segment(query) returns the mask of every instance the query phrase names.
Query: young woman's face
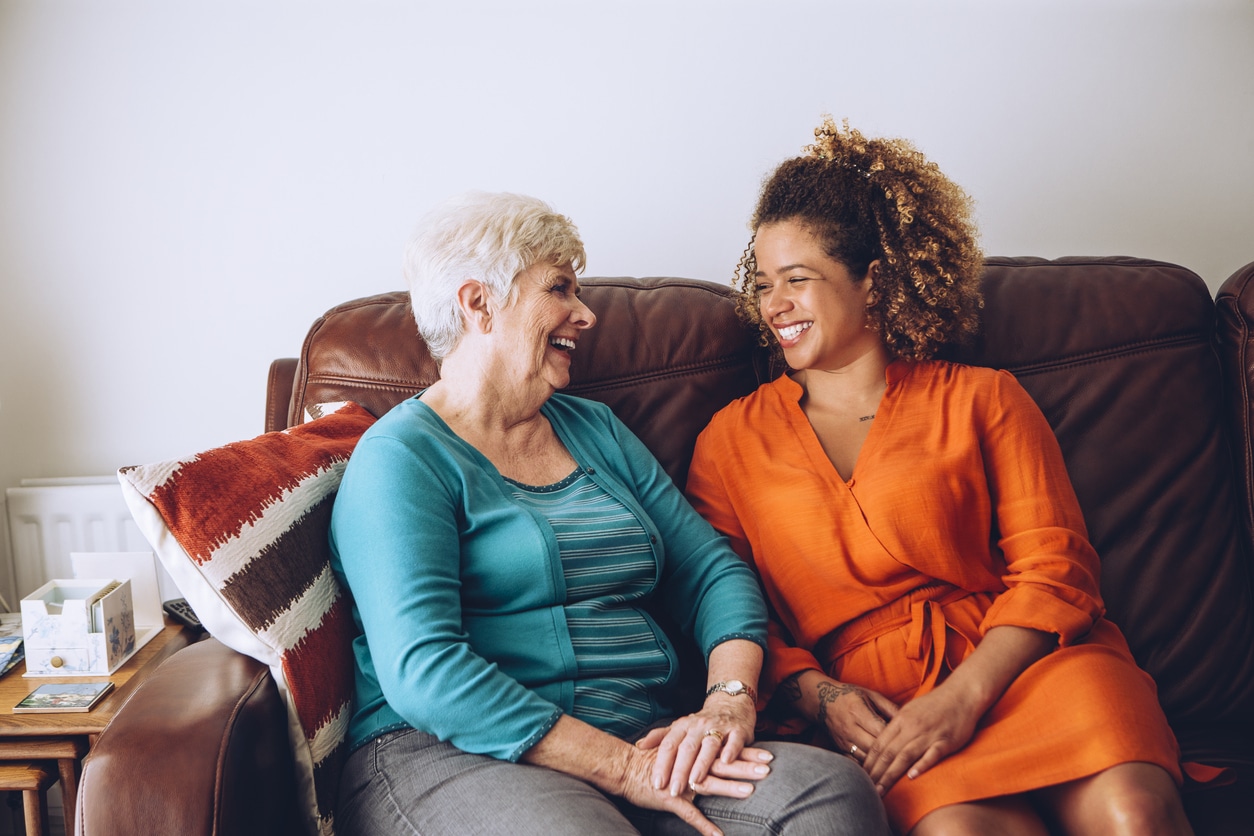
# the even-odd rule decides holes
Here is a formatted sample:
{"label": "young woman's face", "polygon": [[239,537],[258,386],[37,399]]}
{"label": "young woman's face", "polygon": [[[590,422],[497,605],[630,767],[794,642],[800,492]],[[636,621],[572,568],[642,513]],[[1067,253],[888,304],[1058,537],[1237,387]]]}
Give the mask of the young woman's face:
{"label": "young woman's face", "polygon": [[866,308],[871,300],[872,266],[864,277],[854,276],[845,265],[829,256],[819,240],[806,225],[794,220],[761,225],[755,235],[754,250],[757,265],[756,290],[761,315],[780,343],[788,366],[796,370],[811,368],[829,370],[844,367],[870,350],[878,350],[881,344],[877,334],[866,327]]}
{"label": "young woman's face", "polygon": [[571,355],[583,331],[594,326],[597,318],[579,298],[580,288],[572,266],[539,262],[516,276],[517,295],[513,304],[496,312],[494,329],[501,340],[501,355],[511,373],[528,380],[541,380],[556,391],[569,384]]}

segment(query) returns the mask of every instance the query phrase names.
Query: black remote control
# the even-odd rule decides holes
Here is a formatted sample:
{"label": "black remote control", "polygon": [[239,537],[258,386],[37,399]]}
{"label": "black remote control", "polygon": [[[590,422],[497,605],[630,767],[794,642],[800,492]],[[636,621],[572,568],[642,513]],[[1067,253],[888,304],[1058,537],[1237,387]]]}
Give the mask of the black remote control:
{"label": "black remote control", "polygon": [[173,619],[190,628],[197,629],[204,629],[199,619],[184,597],[163,602],[163,608]]}

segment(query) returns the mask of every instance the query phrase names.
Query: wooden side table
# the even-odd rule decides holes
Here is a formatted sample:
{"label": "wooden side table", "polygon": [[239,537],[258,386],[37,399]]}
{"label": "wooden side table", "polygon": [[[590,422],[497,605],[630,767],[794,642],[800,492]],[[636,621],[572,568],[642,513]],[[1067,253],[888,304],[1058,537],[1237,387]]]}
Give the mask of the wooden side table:
{"label": "wooden side table", "polygon": [[[89,751],[92,744],[139,683],[164,660],[202,635],[167,619],[163,630],[112,675],[105,677],[24,677],[24,663],[0,678],[0,761],[56,761],[62,792],[67,832],[71,831],[75,820],[77,787],[83,758]],[[114,682],[115,688],[89,712],[13,714],[12,707],[39,685],[48,682],[77,682],[106,679]]]}

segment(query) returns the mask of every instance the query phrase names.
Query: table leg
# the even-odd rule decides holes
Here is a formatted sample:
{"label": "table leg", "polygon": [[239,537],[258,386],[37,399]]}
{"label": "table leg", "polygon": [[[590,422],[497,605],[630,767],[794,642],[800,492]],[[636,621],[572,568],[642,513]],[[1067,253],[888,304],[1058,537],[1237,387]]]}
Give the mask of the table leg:
{"label": "table leg", "polygon": [[46,799],[43,792],[35,791],[24,791],[23,800],[26,831],[27,836],[45,836],[44,829],[47,817]]}
{"label": "table leg", "polygon": [[66,833],[73,833],[76,821],[77,788],[81,767],[79,758],[71,757],[58,759],[58,769],[60,778],[63,800],[63,812]]}

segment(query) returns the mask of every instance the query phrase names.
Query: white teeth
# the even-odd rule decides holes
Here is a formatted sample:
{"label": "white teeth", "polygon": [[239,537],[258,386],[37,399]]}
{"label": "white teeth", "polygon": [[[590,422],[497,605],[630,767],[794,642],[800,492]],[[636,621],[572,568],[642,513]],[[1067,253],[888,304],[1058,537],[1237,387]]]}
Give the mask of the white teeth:
{"label": "white teeth", "polygon": [[812,321],[791,325],[779,329],[780,337],[787,340],[791,340],[797,338],[801,334],[812,326]]}
{"label": "white teeth", "polygon": [[575,343],[572,339],[560,337],[555,337],[550,341],[553,346],[567,350],[575,350]]}

